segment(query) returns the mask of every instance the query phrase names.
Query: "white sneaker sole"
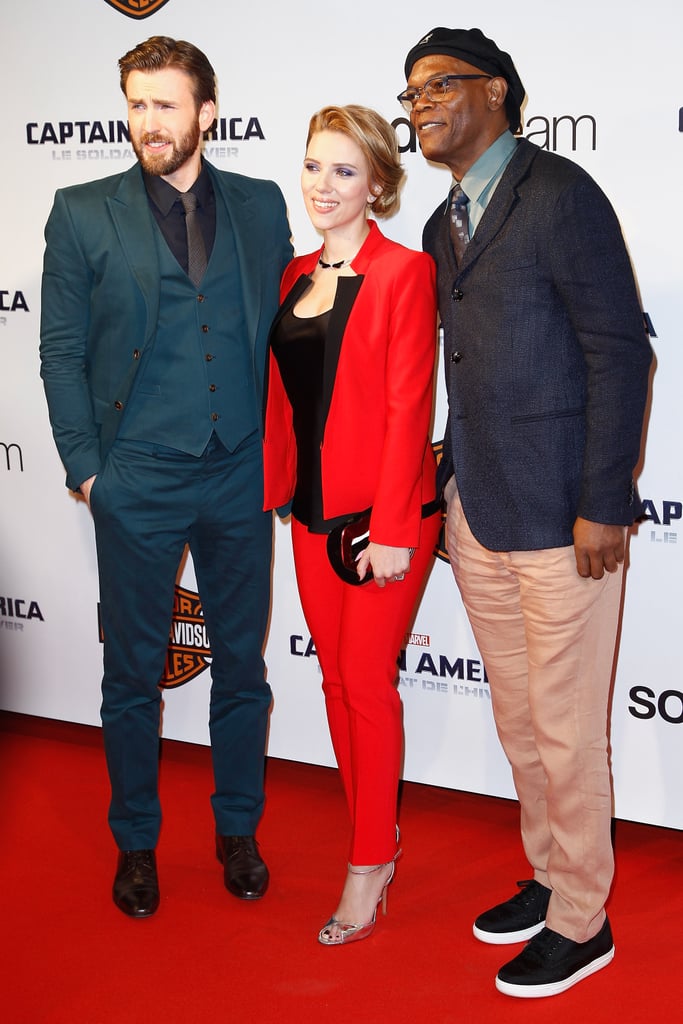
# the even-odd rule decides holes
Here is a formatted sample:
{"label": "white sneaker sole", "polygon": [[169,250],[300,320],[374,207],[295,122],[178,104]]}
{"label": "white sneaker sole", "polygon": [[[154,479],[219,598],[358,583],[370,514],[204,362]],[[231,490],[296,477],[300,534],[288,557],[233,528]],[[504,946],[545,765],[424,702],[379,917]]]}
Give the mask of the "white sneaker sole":
{"label": "white sneaker sole", "polygon": [[545,926],[545,919],[531,927],[513,932],[491,932],[480,929],[473,925],[473,935],[480,941],[488,944],[499,945],[504,945],[527,941],[540,932]]}
{"label": "white sneaker sole", "polygon": [[502,981],[496,976],[495,985],[500,992],[513,997],[524,998],[538,998],[556,995],[565,991],[609,964],[615,955],[615,949],[613,945],[610,951],[580,969],[572,975],[558,982],[534,985],[514,984]]}

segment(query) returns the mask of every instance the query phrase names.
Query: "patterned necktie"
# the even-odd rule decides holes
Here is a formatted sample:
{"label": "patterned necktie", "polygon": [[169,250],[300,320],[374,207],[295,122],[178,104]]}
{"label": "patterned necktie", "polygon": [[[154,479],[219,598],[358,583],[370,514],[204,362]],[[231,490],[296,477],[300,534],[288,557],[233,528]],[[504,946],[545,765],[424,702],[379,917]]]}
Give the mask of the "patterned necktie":
{"label": "patterned necktie", "polygon": [[456,183],[451,191],[450,220],[450,233],[457,265],[460,266],[464,252],[470,239],[469,234],[468,214],[467,209],[468,197],[464,192],[460,184]]}
{"label": "patterned necktie", "polygon": [[190,191],[179,196],[185,212],[188,252],[188,275],[195,286],[199,285],[206,270],[207,260],[204,242],[196,212],[197,208],[197,196]]}

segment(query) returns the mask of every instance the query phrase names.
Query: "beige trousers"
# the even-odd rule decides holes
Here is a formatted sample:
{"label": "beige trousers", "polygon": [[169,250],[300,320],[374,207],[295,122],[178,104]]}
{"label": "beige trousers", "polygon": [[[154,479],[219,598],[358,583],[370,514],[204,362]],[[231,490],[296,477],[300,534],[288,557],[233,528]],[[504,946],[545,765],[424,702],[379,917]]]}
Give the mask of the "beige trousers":
{"label": "beige trousers", "polygon": [[552,890],[546,921],[548,927],[579,943],[593,937],[602,926],[614,868],[611,841],[612,793],[608,754],[608,709],[623,584],[623,568],[598,580],[581,578],[577,573],[573,547],[517,552],[492,552],[475,540],[465,518],[459,496],[455,492],[447,505],[446,540],[453,571],[489,678],[496,729],[511,766],[521,809],[521,832],[524,849],[537,881]]}

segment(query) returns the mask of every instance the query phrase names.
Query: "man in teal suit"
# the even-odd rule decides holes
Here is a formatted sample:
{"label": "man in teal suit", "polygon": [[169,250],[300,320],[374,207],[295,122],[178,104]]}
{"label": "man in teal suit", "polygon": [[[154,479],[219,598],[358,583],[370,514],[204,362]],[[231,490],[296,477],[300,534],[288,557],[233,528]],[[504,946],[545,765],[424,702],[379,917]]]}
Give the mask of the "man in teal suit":
{"label": "man in teal suit", "polygon": [[124,174],[58,191],[47,225],[42,297],[41,362],[52,428],[70,488],[81,493],[91,508],[96,532],[104,647],[102,722],[112,796],[108,820],[120,852],[113,890],[115,904],[130,917],[146,917],[158,909],[159,893],[155,854],[161,819],[158,791],[159,682],[165,662],[176,574],[186,544],[191,552],[212,650],[210,728],[215,787],[212,799],[219,856],[228,890],[242,899],[262,897],[269,877],[253,837],[263,808],[263,770],[270,695],[262,655],[270,599],[271,517],[262,511],[261,406],[268,329],[277,307],[280,275],[292,255],[284,200],[276,184],[218,171],[201,158],[201,139],[216,115],[215,73],[205,55],[190,43],[153,36],[120,59],[121,87],[127,99],[131,142],[139,162]]}

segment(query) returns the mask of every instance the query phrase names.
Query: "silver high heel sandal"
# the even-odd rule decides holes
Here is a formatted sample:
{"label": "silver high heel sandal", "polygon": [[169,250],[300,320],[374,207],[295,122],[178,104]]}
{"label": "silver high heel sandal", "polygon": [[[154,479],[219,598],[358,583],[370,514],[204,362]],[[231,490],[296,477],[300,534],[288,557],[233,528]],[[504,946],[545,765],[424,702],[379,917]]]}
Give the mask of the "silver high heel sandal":
{"label": "silver high heel sandal", "polygon": [[349,863],[347,868],[351,874],[366,875],[374,873],[387,866],[387,863],[391,863],[391,870],[376,904],[371,920],[365,924],[353,924],[339,921],[333,915],[319,932],[318,941],[322,944],[328,946],[347,944],[364,939],[370,936],[374,929],[376,921],[377,908],[381,901],[383,912],[386,916],[387,889],[393,879],[395,870],[395,862],[401,851],[399,850],[392,861],[383,863],[367,869],[359,870]]}

